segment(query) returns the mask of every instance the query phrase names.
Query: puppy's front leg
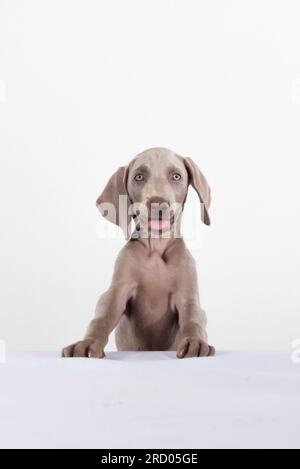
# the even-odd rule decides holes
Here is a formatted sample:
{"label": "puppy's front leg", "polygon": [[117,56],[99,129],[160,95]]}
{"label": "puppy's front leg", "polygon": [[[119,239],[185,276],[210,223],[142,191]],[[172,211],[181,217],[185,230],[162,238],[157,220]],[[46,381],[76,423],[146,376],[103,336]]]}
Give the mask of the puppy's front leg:
{"label": "puppy's front leg", "polygon": [[214,347],[207,344],[207,336],[205,328],[206,322],[205,312],[200,307],[197,303],[190,302],[186,301],[181,303],[178,309],[179,315],[179,323],[181,335],[181,339],[177,348],[177,358],[213,356],[215,353]]}
{"label": "puppy's front leg", "polygon": [[135,283],[129,271],[130,265],[126,258],[126,254],[121,253],[116,263],[111,287],[101,296],[96,306],[95,317],[89,325],[84,339],[64,348],[62,352],[62,357],[86,357],[101,358],[105,356],[104,349],[108,341],[109,334],[116,326],[126,308],[127,303],[134,293],[135,287]]}
{"label": "puppy's front leg", "polygon": [[180,333],[180,340],[177,349],[177,358],[210,356],[215,354],[214,347],[207,344],[206,323],[206,315],[200,306],[197,277],[196,264],[192,257],[185,252],[184,261],[178,270],[180,276],[177,291],[174,298],[174,303],[178,314],[178,318]]}

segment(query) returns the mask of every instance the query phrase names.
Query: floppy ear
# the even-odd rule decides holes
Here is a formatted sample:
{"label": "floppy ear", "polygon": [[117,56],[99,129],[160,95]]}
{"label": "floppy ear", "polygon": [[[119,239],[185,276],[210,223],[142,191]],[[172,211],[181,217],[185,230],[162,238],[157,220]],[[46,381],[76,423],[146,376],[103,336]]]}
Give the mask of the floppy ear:
{"label": "floppy ear", "polygon": [[185,158],[184,161],[189,177],[189,181],[192,186],[196,191],[200,200],[201,204],[201,210],[202,220],[206,225],[210,225],[210,218],[208,212],[209,207],[211,202],[211,191],[206,179],[194,161],[190,158]]}
{"label": "floppy ear", "polygon": [[120,167],[111,177],[103,191],[96,201],[96,205],[102,215],[109,221],[121,227],[123,231],[125,238],[129,240],[130,234],[130,226],[131,218],[128,214],[129,200],[127,192],[127,183],[128,167]]}

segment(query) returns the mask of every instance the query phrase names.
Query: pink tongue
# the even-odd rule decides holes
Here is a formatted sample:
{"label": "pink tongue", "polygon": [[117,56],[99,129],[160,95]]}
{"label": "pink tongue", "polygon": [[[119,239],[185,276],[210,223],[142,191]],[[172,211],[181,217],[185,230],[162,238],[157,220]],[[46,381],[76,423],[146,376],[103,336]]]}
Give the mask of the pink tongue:
{"label": "pink tongue", "polygon": [[169,224],[167,220],[150,220],[149,225],[149,229],[152,230],[162,230],[169,226]]}

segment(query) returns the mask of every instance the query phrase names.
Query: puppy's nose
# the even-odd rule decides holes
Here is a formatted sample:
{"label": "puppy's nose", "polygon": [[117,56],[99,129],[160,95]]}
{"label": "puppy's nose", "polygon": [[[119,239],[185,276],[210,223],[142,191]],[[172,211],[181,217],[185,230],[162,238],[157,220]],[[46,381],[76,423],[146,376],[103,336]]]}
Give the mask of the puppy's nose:
{"label": "puppy's nose", "polygon": [[149,212],[149,216],[152,218],[164,218],[169,216],[169,202],[165,199],[161,197],[150,197],[147,202]]}

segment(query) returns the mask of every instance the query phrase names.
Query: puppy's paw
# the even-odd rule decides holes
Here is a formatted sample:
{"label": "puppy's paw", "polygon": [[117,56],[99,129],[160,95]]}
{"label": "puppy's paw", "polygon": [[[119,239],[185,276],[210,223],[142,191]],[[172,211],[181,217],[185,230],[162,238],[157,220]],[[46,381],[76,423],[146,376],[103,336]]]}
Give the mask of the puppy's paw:
{"label": "puppy's paw", "polygon": [[177,349],[177,358],[200,357],[206,357],[215,355],[215,350],[213,346],[209,345],[203,340],[196,337],[184,337],[181,341]]}
{"label": "puppy's paw", "polygon": [[80,341],[66,347],[62,351],[62,357],[80,357],[97,358],[101,358],[105,357],[104,348],[101,342],[96,340],[90,339],[86,339],[81,341]]}

